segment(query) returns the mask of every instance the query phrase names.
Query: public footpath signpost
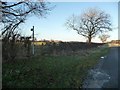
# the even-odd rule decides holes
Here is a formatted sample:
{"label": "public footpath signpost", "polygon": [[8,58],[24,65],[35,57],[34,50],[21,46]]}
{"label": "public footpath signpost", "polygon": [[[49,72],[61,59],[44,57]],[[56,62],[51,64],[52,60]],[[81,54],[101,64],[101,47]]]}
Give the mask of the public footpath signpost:
{"label": "public footpath signpost", "polygon": [[32,45],[32,54],[34,55],[35,54],[34,45],[34,25],[33,28],[30,30],[33,31],[32,38],[33,36]]}

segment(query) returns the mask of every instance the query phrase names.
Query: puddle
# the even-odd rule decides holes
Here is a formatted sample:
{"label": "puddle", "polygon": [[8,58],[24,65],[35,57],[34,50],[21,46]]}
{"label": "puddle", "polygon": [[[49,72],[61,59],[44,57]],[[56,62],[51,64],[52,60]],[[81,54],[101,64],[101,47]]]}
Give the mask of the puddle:
{"label": "puddle", "polygon": [[89,74],[85,81],[84,80],[83,88],[102,88],[103,84],[109,81],[110,80],[110,76],[106,73],[103,71],[99,69],[93,69],[89,71]]}

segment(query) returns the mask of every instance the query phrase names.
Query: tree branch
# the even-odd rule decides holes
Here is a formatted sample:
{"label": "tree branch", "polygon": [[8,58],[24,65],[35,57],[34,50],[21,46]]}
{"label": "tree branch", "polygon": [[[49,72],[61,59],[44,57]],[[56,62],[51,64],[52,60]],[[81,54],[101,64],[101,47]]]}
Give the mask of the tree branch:
{"label": "tree branch", "polygon": [[25,3],[23,1],[21,2],[19,2],[12,5],[6,6],[2,6],[2,9],[9,8],[16,6],[18,6],[20,4]]}

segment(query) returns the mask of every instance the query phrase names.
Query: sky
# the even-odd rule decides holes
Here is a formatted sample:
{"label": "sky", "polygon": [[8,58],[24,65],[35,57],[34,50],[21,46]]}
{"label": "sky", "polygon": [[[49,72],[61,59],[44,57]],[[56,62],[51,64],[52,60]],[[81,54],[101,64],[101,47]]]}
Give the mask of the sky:
{"label": "sky", "polygon": [[[118,3],[116,2],[51,2],[51,5],[56,6],[47,16],[46,14],[46,18],[39,18],[34,16],[28,17],[25,24],[24,25],[20,25],[22,26],[22,31],[20,32],[24,35],[28,35],[26,36],[32,35],[32,32],[30,30],[32,27],[33,25],[35,29],[35,36],[37,39],[38,40],[44,40],[42,39],[50,40],[54,40],[71,41],[75,41],[86,42],[86,39],[82,36],[78,35],[76,31],[68,29],[67,28],[65,25],[66,20],[71,16],[74,15],[72,14],[78,15],[82,14],[84,10],[85,10],[92,7],[93,8],[98,8],[104,11],[109,14],[110,14],[112,23],[112,27],[115,28],[112,32],[109,32],[110,36],[109,40],[107,41],[114,40],[118,39],[118,28],[117,30],[118,24]],[[94,37],[92,40],[94,42],[100,42],[100,41],[97,35],[95,39]]]}

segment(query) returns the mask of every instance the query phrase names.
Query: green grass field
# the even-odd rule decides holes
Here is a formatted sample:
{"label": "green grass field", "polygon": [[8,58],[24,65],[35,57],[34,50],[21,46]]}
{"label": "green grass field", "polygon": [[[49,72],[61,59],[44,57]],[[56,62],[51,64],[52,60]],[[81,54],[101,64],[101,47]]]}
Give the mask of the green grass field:
{"label": "green grass field", "polygon": [[27,60],[16,60],[16,62],[10,63],[3,63],[2,79],[3,83],[3,89],[4,87],[21,88],[80,88],[82,85],[82,83],[87,74],[88,70],[94,66],[98,62],[99,58],[107,53],[109,49],[107,46],[104,46],[100,47],[88,50],[85,52],[81,52],[81,54],[72,56],[39,56],[31,58]]}
{"label": "green grass field", "polygon": [[34,45],[46,45],[46,42],[38,41],[40,42],[34,42]]}

